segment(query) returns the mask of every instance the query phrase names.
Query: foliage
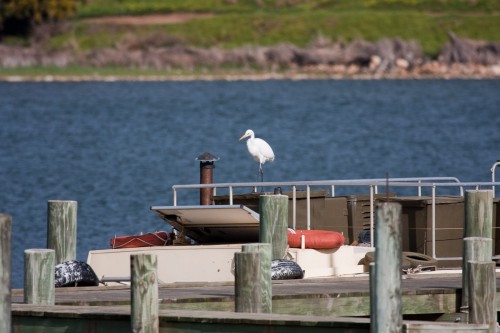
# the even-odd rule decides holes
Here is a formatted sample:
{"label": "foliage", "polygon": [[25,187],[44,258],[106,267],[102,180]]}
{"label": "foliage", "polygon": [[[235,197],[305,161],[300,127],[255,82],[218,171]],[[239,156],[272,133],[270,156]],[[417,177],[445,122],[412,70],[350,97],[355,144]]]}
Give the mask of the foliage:
{"label": "foliage", "polygon": [[[78,8],[78,3],[84,0],[4,0],[5,2],[1,11],[6,25],[5,30],[14,34],[20,33],[22,34],[30,32],[34,25],[46,22],[54,22],[61,21],[75,14]],[[0,17],[0,23],[2,20]]]}
{"label": "foliage", "polygon": [[44,1],[38,0],[9,0],[6,5],[6,16],[21,19],[28,19],[35,23],[40,23],[46,21],[56,21],[67,18],[69,16],[75,13],[77,8],[75,0],[48,0]]}

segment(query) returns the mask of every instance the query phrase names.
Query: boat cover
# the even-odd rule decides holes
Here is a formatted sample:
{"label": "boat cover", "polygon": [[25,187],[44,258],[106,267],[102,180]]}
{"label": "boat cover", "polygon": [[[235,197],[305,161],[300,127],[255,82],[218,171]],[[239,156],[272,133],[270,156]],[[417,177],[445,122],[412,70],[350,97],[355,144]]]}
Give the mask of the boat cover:
{"label": "boat cover", "polygon": [[154,206],[150,209],[155,211],[160,217],[179,231],[183,231],[188,237],[200,243],[225,243],[258,242],[259,226],[259,214],[244,205],[208,205],[206,206]]}

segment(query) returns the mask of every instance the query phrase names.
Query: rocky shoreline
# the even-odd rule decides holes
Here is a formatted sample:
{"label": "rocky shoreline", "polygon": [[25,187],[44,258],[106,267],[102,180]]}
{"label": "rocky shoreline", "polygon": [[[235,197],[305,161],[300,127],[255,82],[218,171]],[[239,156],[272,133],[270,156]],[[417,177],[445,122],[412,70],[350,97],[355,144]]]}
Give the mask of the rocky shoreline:
{"label": "rocky shoreline", "polygon": [[[346,44],[334,42],[324,38],[320,38],[306,48],[299,48],[290,44],[281,44],[269,47],[245,47],[227,50],[215,48],[205,49],[179,45],[164,47],[162,42],[147,40],[131,40],[112,48],[82,53],[71,49],[51,51],[36,46],[26,47],[10,47],[0,44],[0,80],[9,81],[87,81],[94,80],[105,81],[128,80],[152,81],[165,80],[213,80],[330,79],[493,79],[500,78],[500,43],[461,39],[450,33],[450,39],[436,58],[432,59],[424,55],[417,43],[398,39],[384,39],[376,42],[356,41]],[[21,73],[23,68],[47,68],[47,74],[39,75],[9,75],[4,73]],[[85,70],[90,74],[71,75],[70,67]],[[110,68],[118,69],[110,73],[133,73],[131,74],[101,74]],[[61,75],[51,75],[49,68],[57,68]]]}

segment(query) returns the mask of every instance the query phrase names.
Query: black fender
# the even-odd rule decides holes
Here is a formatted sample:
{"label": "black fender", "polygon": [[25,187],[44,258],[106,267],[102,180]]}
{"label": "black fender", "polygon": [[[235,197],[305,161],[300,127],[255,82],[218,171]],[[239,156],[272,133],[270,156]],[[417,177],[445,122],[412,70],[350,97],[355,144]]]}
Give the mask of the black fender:
{"label": "black fender", "polygon": [[271,261],[271,276],[272,280],[298,279],[302,279],[304,276],[304,272],[299,265],[295,262],[291,260],[280,259],[276,259]]}
{"label": "black fender", "polygon": [[74,260],[70,260],[72,261],[67,261],[60,264],[56,265],[55,270],[55,287],[63,287],[86,286],[99,286],[99,280],[97,276],[91,267],[87,263]]}

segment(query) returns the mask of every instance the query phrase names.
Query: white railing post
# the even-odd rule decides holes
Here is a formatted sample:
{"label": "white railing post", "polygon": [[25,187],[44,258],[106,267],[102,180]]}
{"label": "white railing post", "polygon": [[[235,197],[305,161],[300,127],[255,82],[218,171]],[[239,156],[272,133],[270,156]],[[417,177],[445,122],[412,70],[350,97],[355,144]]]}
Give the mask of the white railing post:
{"label": "white railing post", "polygon": [[292,216],[293,222],[293,229],[296,229],[296,224],[297,220],[296,213],[297,208],[296,205],[296,187],[294,184],[292,187],[292,199],[293,197],[292,204],[292,212],[293,218]]}
{"label": "white railing post", "polygon": [[[492,183],[495,183],[495,175],[496,167],[500,165],[500,161],[498,161],[494,163],[491,169],[491,173]],[[495,192],[495,187],[496,186],[492,185],[493,197],[494,198],[496,197]]]}
{"label": "white railing post", "polygon": [[310,200],[310,187],[308,184],[306,188],[307,198],[307,230],[310,230],[311,220],[310,211],[311,211],[310,207],[311,203]]}
{"label": "white railing post", "polygon": [[432,188],[432,257],[436,259],[436,187],[433,183]]}
{"label": "white railing post", "polygon": [[370,185],[370,243],[373,248],[374,245],[374,190],[373,185]]}

